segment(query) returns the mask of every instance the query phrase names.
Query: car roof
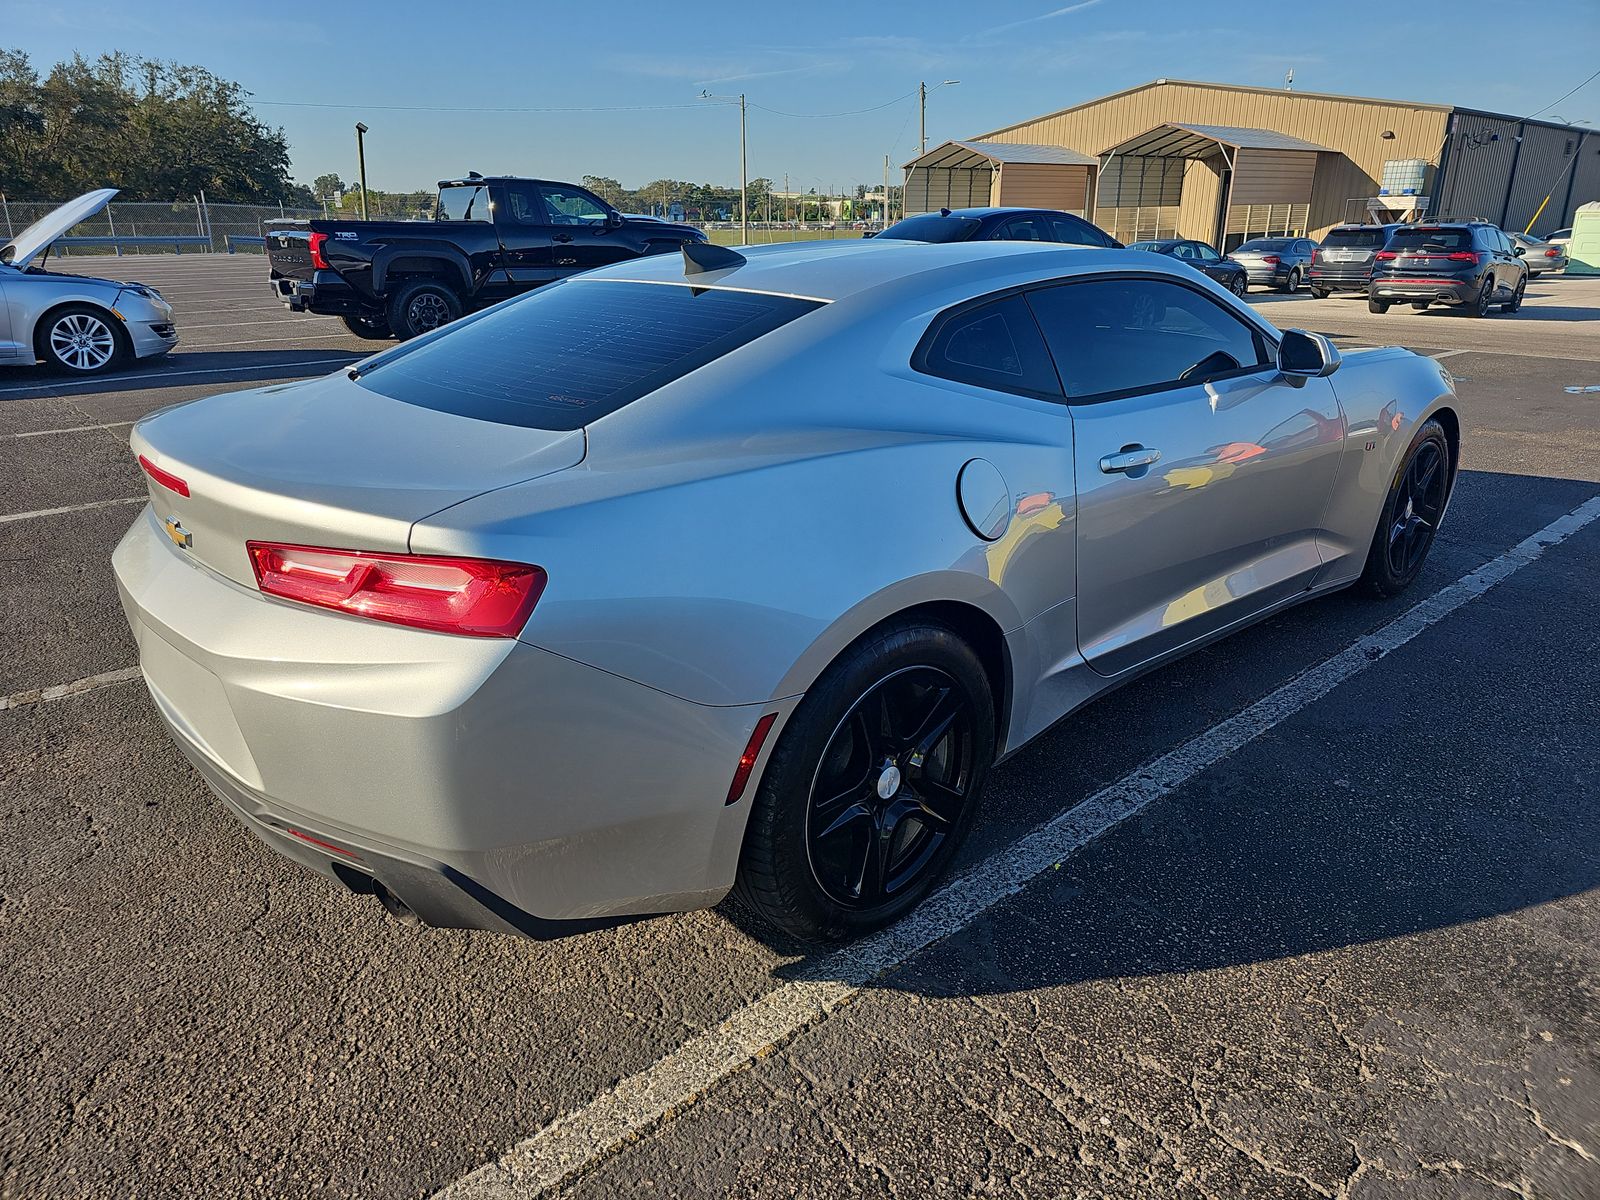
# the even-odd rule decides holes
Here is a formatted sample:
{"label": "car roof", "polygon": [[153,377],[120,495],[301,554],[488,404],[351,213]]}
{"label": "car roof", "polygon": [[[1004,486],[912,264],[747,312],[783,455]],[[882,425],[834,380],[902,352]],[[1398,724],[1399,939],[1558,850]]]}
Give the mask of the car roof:
{"label": "car roof", "polygon": [[1054,215],[1070,215],[1061,210],[1023,206],[987,206],[952,209],[929,213],[912,214],[905,219],[912,219],[918,216],[943,216],[977,218],[1024,213],[1048,213]]}
{"label": "car roof", "polygon": [[610,280],[684,285],[792,296],[831,302],[883,285],[941,272],[947,281],[969,281],[975,293],[1037,278],[1126,266],[1125,251],[1056,243],[988,241],[932,244],[894,239],[866,239],[786,243],[738,248],[743,261],[726,268],[688,273],[684,254],[662,254],[624,262],[574,276],[573,282]]}

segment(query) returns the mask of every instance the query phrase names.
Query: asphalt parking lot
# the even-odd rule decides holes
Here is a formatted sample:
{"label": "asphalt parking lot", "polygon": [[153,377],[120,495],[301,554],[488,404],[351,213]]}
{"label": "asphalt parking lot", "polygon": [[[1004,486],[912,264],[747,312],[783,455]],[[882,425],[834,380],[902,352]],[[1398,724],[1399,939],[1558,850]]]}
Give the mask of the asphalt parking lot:
{"label": "asphalt parking lot", "polygon": [[548,943],[398,925],[373,904],[274,857],[229,818],[169,742],[140,683],[108,560],[144,495],[126,444],[130,423],[158,406],[332,370],[373,349],[332,320],[289,315],[269,297],[259,257],[70,260],[68,268],[142,279],[174,301],[182,342],[173,356],[91,383],[15,368],[0,375],[0,842],[0,992],[7,1018],[0,1049],[0,1196],[650,1196],[1519,1197],[1600,1198],[1600,415],[1600,280],[1540,278],[1521,314],[1472,320],[1444,312],[1369,314],[1359,299],[1251,295],[1273,322],[1331,333],[1344,347],[1396,342],[1445,358],[1461,392],[1466,462],[1449,516],[1418,585],[1396,601],[1341,594],[1292,610],[1109,695],[997,769],[957,890],[905,931],[832,956],[769,943],[735,904]]}

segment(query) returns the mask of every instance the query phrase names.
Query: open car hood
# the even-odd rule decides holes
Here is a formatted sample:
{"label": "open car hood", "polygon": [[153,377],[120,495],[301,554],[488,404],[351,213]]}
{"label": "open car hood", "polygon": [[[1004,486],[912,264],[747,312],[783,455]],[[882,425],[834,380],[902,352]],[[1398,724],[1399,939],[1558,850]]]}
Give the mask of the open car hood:
{"label": "open car hood", "polygon": [[76,225],[100,212],[118,193],[119,189],[103,188],[86,193],[60,206],[29,226],[0,249],[0,261],[22,270],[48,246]]}

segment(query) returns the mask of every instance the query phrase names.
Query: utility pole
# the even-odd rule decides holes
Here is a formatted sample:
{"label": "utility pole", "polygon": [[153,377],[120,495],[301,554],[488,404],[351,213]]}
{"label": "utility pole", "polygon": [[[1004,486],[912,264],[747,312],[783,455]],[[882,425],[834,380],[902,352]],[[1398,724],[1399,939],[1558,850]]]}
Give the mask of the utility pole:
{"label": "utility pole", "polygon": [[888,228],[890,207],[889,200],[889,182],[890,156],[886,153],[884,157],[883,226]]}
{"label": "utility pole", "polygon": [[[929,88],[925,82],[919,82],[919,156],[926,153],[926,101]],[[959,85],[960,80],[948,79],[935,86],[935,91],[942,87]]]}
{"label": "utility pole", "polygon": [[364,221],[368,219],[368,190],[364,154],[364,136],[369,128],[363,123],[357,122],[355,126],[358,145],[358,164],[361,192],[361,217]]}
{"label": "utility pole", "polygon": [[740,116],[741,166],[741,245],[749,245],[747,186],[748,182],[746,123],[746,96],[742,92],[739,97]]}

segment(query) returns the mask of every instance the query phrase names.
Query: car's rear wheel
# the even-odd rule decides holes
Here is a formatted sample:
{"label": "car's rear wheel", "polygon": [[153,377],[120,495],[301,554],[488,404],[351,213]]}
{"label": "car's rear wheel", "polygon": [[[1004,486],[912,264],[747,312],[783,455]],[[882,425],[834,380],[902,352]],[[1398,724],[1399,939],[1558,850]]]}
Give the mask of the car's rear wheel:
{"label": "car's rear wheel", "polygon": [[1292,268],[1284,286],[1280,289],[1284,292],[1292,294],[1298,292],[1301,285],[1301,275],[1300,268]]}
{"label": "car's rear wheel", "polygon": [[66,306],[49,314],[37,326],[35,332],[35,354],[54,369],[71,375],[91,375],[110,370],[119,365],[131,352],[126,335],[117,321],[106,312],[84,304]]}
{"label": "car's rear wheel", "polygon": [[392,296],[387,309],[388,323],[397,337],[404,340],[430,332],[461,317],[463,309],[461,301],[448,285],[434,279],[420,279],[405,284]]}
{"label": "car's rear wheel", "polygon": [[1313,286],[1309,289],[1312,297],[1319,300],[1325,299],[1331,294],[1329,290]]}
{"label": "car's rear wheel", "polygon": [[1369,312],[1378,313],[1386,313],[1389,309],[1392,302],[1375,298],[1369,296],[1368,303]]}
{"label": "car's rear wheel", "polygon": [[1431,419],[1419,429],[1393,479],[1361,579],[1380,595],[1393,596],[1407,588],[1421,571],[1449,497],[1451,466],[1448,440],[1440,422]]}
{"label": "car's rear wheel", "polygon": [[1248,289],[1248,276],[1242,273],[1233,277],[1228,286],[1230,291],[1236,296],[1242,299],[1246,296]]}
{"label": "car's rear wheel", "polygon": [[1425,300],[1421,301],[1415,301],[1411,302],[1411,308],[1417,311],[1427,311],[1431,306],[1431,302]]}
{"label": "car's rear wheel", "polygon": [[393,332],[386,317],[380,313],[379,312],[345,315],[340,318],[345,327],[354,335],[365,340],[387,340],[393,336]]}
{"label": "car's rear wheel", "polygon": [[1486,278],[1477,296],[1470,304],[1463,306],[1463,312],[1467,315],[1473,317],[1485,317],[1491,309],[1496,285],[1494,280],[1491,276]]}
{"label": "car's rear wheel", "polygon": [[1501,312],[1508,314],[1519,312],[1522,305],[1526,289],[1526,278],[1518,282],[1509,300],[1502,304]]}
{"label": "car's rear wheel", "polygon": [[930,621],[909,621],[886,627],[854,645],[822,675],[791,717],[772,755],[754,800],[738,872],[737,892],[763,919],[784,932],[811,940],[830,940],[864,933],[896,920],[924,898],[944,873],[972,822],[995,751],[995,710],[984,668],[975,651],[948,627]]}

